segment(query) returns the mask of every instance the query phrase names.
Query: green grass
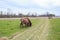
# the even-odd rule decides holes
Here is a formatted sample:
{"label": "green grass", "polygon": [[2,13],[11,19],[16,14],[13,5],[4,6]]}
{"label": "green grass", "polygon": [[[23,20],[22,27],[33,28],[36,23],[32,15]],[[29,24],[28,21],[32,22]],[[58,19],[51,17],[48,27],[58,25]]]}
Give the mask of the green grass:
{"label": "green grass", "polygon": [[19,30],[20,30],[19,25],[20,21],[19,23],[19,20],[0,20],[0,37],[3,36],[8,36]]}
{"label": "green grass", "polygon": [[[0,37],[7,36],[8,36],[8,37],[17,32],[21,32],[27,30],[29,28],[20,28],[20,20],[16,19],[17,20],[0,20]],[[39,19],[31,19],[31,21],[33,24],[34,25],[40,21]],[[36,22],[36,20],[37,20],[37,21]],[[38,22],[38,20],[39,20],[39,21]]]}
{"label": "green grass", "polygon": [[49,34],[49,40],[60,40],[60,18],[58,18],[50,20],[51,25],[50,30],[51,30]]}

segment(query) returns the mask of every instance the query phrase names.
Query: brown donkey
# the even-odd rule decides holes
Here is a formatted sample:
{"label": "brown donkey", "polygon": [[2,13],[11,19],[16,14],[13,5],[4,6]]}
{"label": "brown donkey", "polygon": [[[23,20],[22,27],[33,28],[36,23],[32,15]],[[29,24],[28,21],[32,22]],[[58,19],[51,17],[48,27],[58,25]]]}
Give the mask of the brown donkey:
{"label": "brown donkey", "polygon": [[32,24],[29,18],[21,18],[21,20],[20,27],[27,26],[27,27],[30,26],[31,28]]}

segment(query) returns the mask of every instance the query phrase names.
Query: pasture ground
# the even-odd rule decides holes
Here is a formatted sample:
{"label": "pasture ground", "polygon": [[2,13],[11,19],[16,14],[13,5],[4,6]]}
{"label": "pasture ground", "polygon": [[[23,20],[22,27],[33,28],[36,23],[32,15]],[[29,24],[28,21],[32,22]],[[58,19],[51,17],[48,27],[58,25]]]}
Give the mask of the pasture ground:
{"label": "pasture ground", "polygon": [[12,20],[10,19],[6,20],[8,19],[1,19],[0,22],[0,37],[4,37],[4,36],[9,38],[9,40],[60,40],[60,26],[59,28],[60,24],[60,21],[59,23],[60,19],[59,18],[49,19],[47,17],[43,17],[39,18],[40,17],[36,18],[31,18],[32,23],[33,23],[32,27],[31,27],[20,28],[19,24],[20,26],[20,21],[18,17],[17,19],[13,18]]}

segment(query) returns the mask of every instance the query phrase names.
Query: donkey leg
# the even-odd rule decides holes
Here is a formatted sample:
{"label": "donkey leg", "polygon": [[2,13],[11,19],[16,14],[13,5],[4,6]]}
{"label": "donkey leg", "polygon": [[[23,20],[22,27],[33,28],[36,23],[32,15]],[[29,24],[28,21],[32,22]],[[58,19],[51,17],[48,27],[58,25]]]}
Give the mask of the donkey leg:
{"label": "donkey leg", "polygon": [[29,24],[30,28],[32,25],[31,21]]}

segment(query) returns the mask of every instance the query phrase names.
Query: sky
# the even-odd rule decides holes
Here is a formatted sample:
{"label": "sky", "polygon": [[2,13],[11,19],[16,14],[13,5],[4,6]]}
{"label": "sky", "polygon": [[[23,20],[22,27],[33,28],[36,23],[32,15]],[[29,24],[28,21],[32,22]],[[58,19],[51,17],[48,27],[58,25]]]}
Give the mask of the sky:
{"label": "sky", "polygon": [[0,11],[4,11],[5,12],[9,11],[17,14],[20,13],[27,14],[29,11],[31,13],[44,14],[47,12],[48,12],[52,14],[60,15],[60,0],[0,0]]}

